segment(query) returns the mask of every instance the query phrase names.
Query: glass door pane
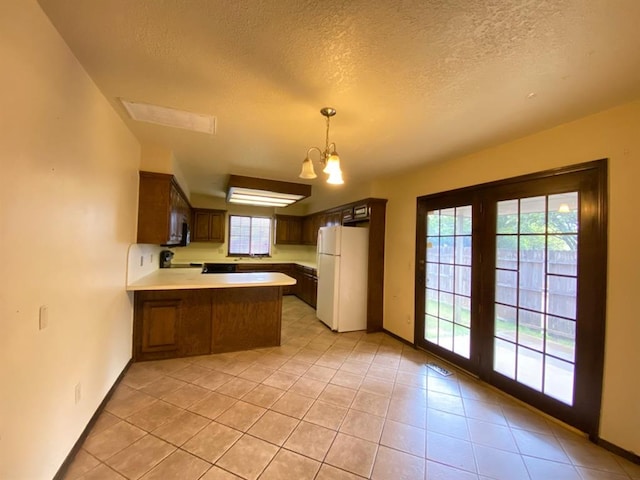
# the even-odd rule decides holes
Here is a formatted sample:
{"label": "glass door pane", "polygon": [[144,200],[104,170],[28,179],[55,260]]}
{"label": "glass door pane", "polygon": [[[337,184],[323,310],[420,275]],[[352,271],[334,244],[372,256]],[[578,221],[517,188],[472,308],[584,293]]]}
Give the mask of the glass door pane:
{"label": "glass door pane", "polygon": [[425,255],[426,273],[424,339],[466,359],[470,359],[471,331],[471,313],[472,205],[427,211],[426,223],[426,250]]}
{"label": "glass door pane", "polygon": [[493,348],[493,367],[494,371],[568,405],[573,405],[574,397],[578,249],[578,192],[565,193],[506,200],[497,202],[495,288]]}

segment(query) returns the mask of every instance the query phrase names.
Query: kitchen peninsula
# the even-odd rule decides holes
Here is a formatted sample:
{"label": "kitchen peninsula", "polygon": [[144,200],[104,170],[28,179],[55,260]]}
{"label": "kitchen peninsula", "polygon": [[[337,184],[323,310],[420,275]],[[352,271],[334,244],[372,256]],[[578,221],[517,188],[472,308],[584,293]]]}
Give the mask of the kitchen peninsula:
{"label": "kitchen peninsula", "polygon": [[134,321],[133,356],[135,361],[163,359],[275,346],[280,345],[282,302],[283,288],[295,284],[296,280],[282,273],[272,272],[225,273],[203,275],[198,268],[180,269],[159,269],[129,284],[126,290],[134,292]]}

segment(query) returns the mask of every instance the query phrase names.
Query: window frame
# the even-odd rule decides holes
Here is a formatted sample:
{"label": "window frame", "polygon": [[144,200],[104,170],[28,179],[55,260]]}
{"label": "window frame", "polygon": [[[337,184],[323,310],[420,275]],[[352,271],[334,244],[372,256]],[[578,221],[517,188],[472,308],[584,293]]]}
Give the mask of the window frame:
{"label": "window frame", "polygon": [[[228,224],[229,232],[227,250],[227,257],[254,257],[267,258],[271,257],[271,248],[272,244],[271,240],[273,235],[273,218],[269,216],[263,215],[230,214],[229,214],[228,217]],[[269,220],[269,228],[267,245],[268,249],[267,253],[251,253],[252,248],[251,241],[251,232],[249,235],[249,252],[245,253],[235,253],[231,251],[232,245],[232,218],[250,218],[250,231],[251,231],[254,218],[255,219],[265,219]]]}

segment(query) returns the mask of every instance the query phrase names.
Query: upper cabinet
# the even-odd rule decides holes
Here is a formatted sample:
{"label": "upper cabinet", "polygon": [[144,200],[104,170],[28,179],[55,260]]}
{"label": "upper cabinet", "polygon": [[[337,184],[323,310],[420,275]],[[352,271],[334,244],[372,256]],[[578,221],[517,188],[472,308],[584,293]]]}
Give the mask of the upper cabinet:
{"label": "upper cabinet", "polygon": [[179,245],[183,240],[183,224],[191,224],[191,208],[186,196],[172,175],[159,173],[141,171],[139,181],[138,227],[137,236],[137,243],[144,243],[162,245]]}
{"label": "upper cabinet", "polygon": [[194,209],[193,214],[192,231],[191,240],[197,242],[207,242],[224,243],[225,239],[225,210],[201,209]]}
{"label": "upper cabinet", "polygon": [[298,245],[302,243],[303,218],[298,216],[280,215],[275,215],[275,231],[274,244],[294,244]]}

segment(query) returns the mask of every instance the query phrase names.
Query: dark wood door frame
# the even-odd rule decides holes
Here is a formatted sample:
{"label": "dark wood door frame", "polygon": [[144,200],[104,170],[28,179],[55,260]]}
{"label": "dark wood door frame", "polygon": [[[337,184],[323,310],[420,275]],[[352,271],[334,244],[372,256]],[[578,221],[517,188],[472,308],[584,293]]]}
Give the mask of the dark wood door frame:
{"label": "dark wood door frame", "polygon": [[[606,306],[607,235],[607,159],[595,161],[531,174],[417,198],[416,238],[415,317],[414,345],[454,363],[491,384],[588,433],[592,440],[597,440],[601,407]],[[578,260],[581,278],[589,277],[589,282],[579,283],[577,304],[578,318],[583,319],[576,334],[576,372],[574,408],[548,397],[530,401],[535,391],[524,385],[517,384],[493,371],[493,338],[485,333],[493,325],[495,284],[495,247],[490,237],[496,221],[496,210],[486,207],[502,199],[526,196],[521,187],[526,182],[544,181],[553,190],[562,191],[568,181],[575,183],[575,178],[580,178],[580,236],[591,241],[579,241]],[[425,281],[424,253],[426,246],[426,202],[431,210],[473,203],[472,280],[471,320],[472,330],[471,358],[467,361],[436,345],[423,342]],[[480,346],[474,351],[473,343]]]}

